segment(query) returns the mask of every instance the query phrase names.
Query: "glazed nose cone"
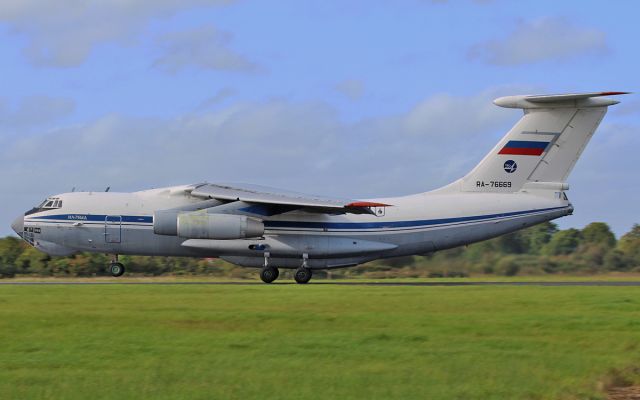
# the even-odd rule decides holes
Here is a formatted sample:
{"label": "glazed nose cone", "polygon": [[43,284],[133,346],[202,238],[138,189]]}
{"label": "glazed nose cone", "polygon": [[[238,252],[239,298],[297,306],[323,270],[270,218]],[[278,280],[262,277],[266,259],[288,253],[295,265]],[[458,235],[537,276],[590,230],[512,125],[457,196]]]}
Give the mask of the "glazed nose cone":
{"label": "glazed nose cone", "polygon": [[24,227],[24,216],[22,215],[17,218],[14,221],[11,225],[12,229],[20,236],[22,236],[23,231]]}

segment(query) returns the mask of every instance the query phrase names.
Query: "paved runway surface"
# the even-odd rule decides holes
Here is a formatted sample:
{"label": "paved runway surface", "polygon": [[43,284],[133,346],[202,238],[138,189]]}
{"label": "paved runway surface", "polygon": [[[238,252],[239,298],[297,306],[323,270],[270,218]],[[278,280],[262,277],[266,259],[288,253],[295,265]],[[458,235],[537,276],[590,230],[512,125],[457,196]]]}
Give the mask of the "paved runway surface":
{"label": "paved runway surface", "polygon": [[[312,281],[308,285],[328,285],[351,286],[463,286],[640,286],[640,281],[556,281],[552,282],[538,281],[514,282],[492,282],[488,281],[480,282],[350,282]],[[113,281],[103,282],[70,281],[52,282],[48,281],[40,282],[21,282],[1,281],[0,285],[266,285],[259,281],[238,281],[200,282],[196,281],[188,282],[156,282],[150,281],[133,282],[129,281],[117,282]],[[281,281],[273,285],[292,284],[297,284],[292,281]]]}

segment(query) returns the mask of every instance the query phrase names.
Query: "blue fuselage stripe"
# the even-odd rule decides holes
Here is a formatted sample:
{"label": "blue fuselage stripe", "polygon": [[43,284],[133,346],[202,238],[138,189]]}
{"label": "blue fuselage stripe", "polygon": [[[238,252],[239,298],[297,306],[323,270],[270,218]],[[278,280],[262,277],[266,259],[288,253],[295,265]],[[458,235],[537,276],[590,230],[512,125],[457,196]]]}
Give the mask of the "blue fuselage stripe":
{"label": "blue fuselage stripe", "polygon": [[366,222],[361,223],[357,222],[334,223],[326,222],[308,222],[286,221],[265,221],[265,227],[270,228],[290,228],[341,229],[364,229],[387,228],[401,228],[425,226],[447,224],[461,222],[475,221],[524,215],[534,213],[564,209],[565,207],[555,207],[542,209],[494,214],[476,216],[460,217],[438,219],[407,221]]}
{"label": "blue fuselage stripe", "polygon": [[143,216],[111,215],[76,214],[62,214],[60,215],[52,215],[31,217],[32,219],[51,220],[57,220],[79,222],[106,222],[108,217],[108,222],[112,224],[120,222],[125,223],[153,223],[153,216]]}
{"label": "blue fuselage stripe", "polygon": [[[556,207],[494,214],[436,219],[405,221],[356,222],[319,222],[297,221],[278,221],[268,220],[264,221],[265,229],[273,228],[280,229],[287,228],[298,229],[302,228],[313,229],[359,230],[374,229],[407,228],[459,223],[464,222],[476,222],[500,218],[514,217],[543,212],[553,211],[557,211],[568,208],[564,206]],[[44,220],[54,222],[106,222],[107,215],[75,214],[62,214],[60,215],[32,216],[30,219]],[[131,223],[142,224],[153,224],[153,216],[133,216],[121,215],[121,220],[123,224]],[[113,216],[109,216],[109,224],[118,223],[118,220],[114,220]]]}

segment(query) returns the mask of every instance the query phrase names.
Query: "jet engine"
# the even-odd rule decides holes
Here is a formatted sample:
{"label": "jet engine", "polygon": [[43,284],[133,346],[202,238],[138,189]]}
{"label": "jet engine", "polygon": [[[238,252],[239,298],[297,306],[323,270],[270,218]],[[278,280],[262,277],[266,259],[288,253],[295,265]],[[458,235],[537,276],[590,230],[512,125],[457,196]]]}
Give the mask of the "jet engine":
{"label": "jet engine", "polygon": [[177,236],[177,219],[179,214],[194,212],[200,210],[208,209],[219,206],[223,203],[215,199],[207,200],[172,209],[158,210],[154,212],[153,219],[153,225],[154,233],[160,235]]}
{"label": "jet engine", "polygon": [[213,214],[198,212],[192,213],[182,213],[177,215],[177,236],[192,239],[216,239],[223,240],[232,239],[253,238],[262,236],[264,232],[264,225],[261,220],[241,215],[223,214]]}

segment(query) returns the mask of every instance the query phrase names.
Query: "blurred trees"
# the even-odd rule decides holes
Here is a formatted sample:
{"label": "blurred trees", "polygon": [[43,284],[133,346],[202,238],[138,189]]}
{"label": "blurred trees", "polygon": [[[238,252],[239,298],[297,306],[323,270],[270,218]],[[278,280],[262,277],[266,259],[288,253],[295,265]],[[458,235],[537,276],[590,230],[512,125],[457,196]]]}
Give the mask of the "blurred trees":
{"label": "blurred trees", "polygon": [[580,231],[573,228],[571,228],[566,230],[557,232],[552,236],[550,241],[543,247],[543,253],[547,255],[567,255],[573,253],[581,242],[582,236]]}
{"label": "blurred trees", "polygon": [[[438,252],[424,256],[413,256],[379,260],[354,268],[333,270],[327,277],[349,277],[362,276],[374,278],[397,277],[455,277],[473,274],[519,275],[568,273],[575,274],[589,274],[613,271],[640,272],[640,225],[636,225],[618,241],[606,223],[594,222],[581,229],[559,230],[554,223],[546,222],[530,228],[471,245]],[[16,275],[79,277],[108,275],[107,268],[111,257],[105,254],[83,253],[68,257],[50,257],[14,237],[0,238],[0,277],[12,277]],[[120,260],[126,265],[128,273],[153,276],[164,275],[204,275],[239,278],[255,276],[257,270],[237,267],[218,259],[203,259],[164,257],[121,256]]]}
{"label": "blurred trees", "polygon": [[631,264],[640,265],[640,225],[635,224],[631,231],[622,236],[619,242],[618,241],[617,249],[623,257],[628,257]]}
{"label": "blurred trees", "polygon": [[586,226],[581,232],[582,238],[584,243],[593,244],[597,244],[602,245],[608,248],[613,248],[616,244],[616,240],[615,236],[611,231],[609,227],[606,223],[600,222],[593,222]]}

